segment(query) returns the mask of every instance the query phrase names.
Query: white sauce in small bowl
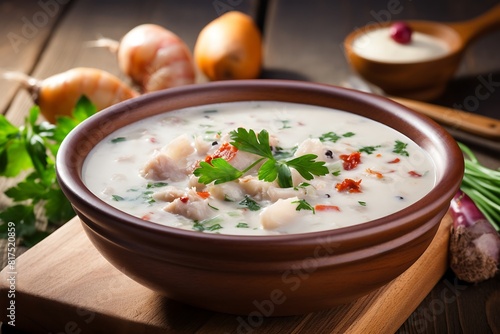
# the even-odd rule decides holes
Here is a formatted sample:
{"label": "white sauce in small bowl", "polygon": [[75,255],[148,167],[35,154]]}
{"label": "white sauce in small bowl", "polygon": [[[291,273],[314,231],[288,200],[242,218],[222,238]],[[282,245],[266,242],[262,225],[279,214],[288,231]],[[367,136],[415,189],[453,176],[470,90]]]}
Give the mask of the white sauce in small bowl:
{"label": "white sauce in small bowl", "polygon": [[389,26],[383,28],[375,29],[361,35],[354,40],[352,46],[355,53],[367,59],[384,62],[401,63],[421,62],[438,58],[446,55],[449,51],[448,45],[440,39],[433,36],[416,31],[412,32],[411,42],[407,44],[398,43],[391,38]]}
{"label": "white sauce in small bowl", "polygon": [[[412,204],[427,194],[435,184],[435,169],[432,161],[425,151],[404,135],[382,124],[348,112],[308,105],[268,101],[226,103],[177,110],[145,119],[120,129],[105,138],[91,151],[84,164],[83,173],[84,182],[93,193],[107,203],[132,215],[164,225],[209,233],[252,235],[267,235],[311,232],[338,228],[362,223],[391,214]],[[192,171],[199,166],[199,161],[224,150],[231,140],[226,134],[240,127],[257,132],[266,129],[270,135],[270,142],[277,159],[288,159],[310,153],[318,156],[316,160],[324,161],[329,173],[307,181],[292,169],[293,187],[280,189],[277,184],[258,180],[256,173],[258,166],[240,179],[216,185],[198,183]],[[238,150],[229,163],[242,170],[260,157]],[[359,160],[356,166],[348,166],[357,156]],[[345,188],[348,178],[352,187]]]}

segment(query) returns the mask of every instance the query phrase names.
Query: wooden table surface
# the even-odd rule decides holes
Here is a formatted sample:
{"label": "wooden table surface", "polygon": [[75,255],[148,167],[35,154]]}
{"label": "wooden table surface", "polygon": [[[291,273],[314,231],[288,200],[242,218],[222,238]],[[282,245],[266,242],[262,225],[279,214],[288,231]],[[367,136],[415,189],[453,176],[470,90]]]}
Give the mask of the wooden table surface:
{"label": "wooden table surface", "polygon": [[[473,18],[497,4],[498,0],[415,1],[407,0],[363,1],[233,0],[204,1],[200,0],[126,0],[122,1],[102,0],[72,0],[9,1],[1,0],[0,8],[0,69],[19,71],[41,79],[78,66],[94,67],[106,70],[125,80],[125,76],[119,72],[115,57],[104,49],[88,48],[83,43],[101,36],[117,39],[136,25],[149,22],[163,25],[180,36],[192,50],[199,31],[209,22],[226,10],[238,10],[251,14],[262,28],[264,36],[265,60],[262,78],[275,78],[305,80],[340,85],[345,84],[354,74],[350,69],[343,53],[342,41],[349,32],[370,22],[405,19],[416,19],[446,21],[459,21]],[[500,277],[475,285],[467,284],[456,279],[451,271],[447,271],[438,283],[399,329],[397,333],[500,333]],[[471,112],[500,119],[500,30],[479,39],[468,48],[458,72],[443,95],[432,102],[443,106],[463,108]],[[15,124],[21,124],[33,102],[28,94],[16,84],[0,80],[0,110]],[[487,140],[447,127],[450,133],[458,140],[470,145],[485,165],[497,169],[500,165],[500,143],[496,140]],[[473,100],[478,88],[487,79],[491,83],[488,98]],[[0,187],[4,190],[17,181],[0,177]],[[0,202],[0,210],[8,206],[9,202],[2,191]],[[6,254],[2,251],[0,265],[5,266]],[[199,72],[197,82],[207,81]],[[466,105],[471,100],[479,103]],[[4,332],[13,330],[5,327]]]}

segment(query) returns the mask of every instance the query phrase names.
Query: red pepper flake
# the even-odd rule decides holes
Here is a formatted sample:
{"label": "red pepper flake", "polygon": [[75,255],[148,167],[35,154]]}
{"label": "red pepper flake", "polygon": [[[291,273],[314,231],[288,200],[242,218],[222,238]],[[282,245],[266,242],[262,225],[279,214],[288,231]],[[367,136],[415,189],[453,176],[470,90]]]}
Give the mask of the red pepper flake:
{"label": "red pepper flake", "polygon": [[383,178],[383,177],[382,173],[375,171],[369,168],[367,168],[366,171],[369,174],[376,176],[378,178]]}
{"label": "red pepper flake", "polygon": [[224,142],[212,155],[205,158],[205,162],[210,163],[214,159],[218,158],[222,158],[227,161],[230,161],[236,154],[238,150],[236,147],[227,142]]}
{"label": "red pepper flake", "polygon": [[326,205],[319,204],[315,205],[315,210],[318,211],[336,211],[340,212],[341,211],[339,207],[334,205]]}
{"label": "red pepper flake", "polygon": [[150,212],[146,214],[141,217],[142,220],[146,220],[147,221],[151,220],[151,217],[153,213],[151,212]]}
{"label": "red pepper flake", "polygon": [[189,199],[187,196],[183,196],[185,197],[180,197],[179,200],[183,203],[187,203]]}
{"label": "red pepper flake", "polygon": [[382,154],[378,153],[377,155],[376,153],[376,157],[380,158],[381,156],[382,158]]}
{"label": "red pepper flake", "polygon": [[339,156],[343,161],[343,166],[344,170],[349,170],[354,169],[360,162],[361,164],[360,152],[355,152],[348,155],[344,154],[343,154]]}
{"label": "red pepper flake", "polygon": [[413,177],[422,177],[422,175],[412,170],[413,171],[409,171],[408,174]]}
{"label": "red pepper flake", "polygon": [[197,195],[204,199],[206,199],[210,197],[210,193],[205,191],[199,191],[198,190]]}
{"label": "red pepper flake", "polygon": [[158,140],[154,137],[150,137],[149,140],[151,143],[156,143],[157,141]]}
{"label": "red pepper flake", "polygon": [[362,180],[357,181],[347,178],[346,179],[341,182],[343,183],[338,183],[335,187],[339,192],[346,191],[350,193],[358,193],[362,192],[360,188],[360,184]]}
{"label": "red pepper flake", "polygon": [[399,163],[400,161],[400,159],[399,158],[395,158],[394,160],[387,162],[391,164]]}

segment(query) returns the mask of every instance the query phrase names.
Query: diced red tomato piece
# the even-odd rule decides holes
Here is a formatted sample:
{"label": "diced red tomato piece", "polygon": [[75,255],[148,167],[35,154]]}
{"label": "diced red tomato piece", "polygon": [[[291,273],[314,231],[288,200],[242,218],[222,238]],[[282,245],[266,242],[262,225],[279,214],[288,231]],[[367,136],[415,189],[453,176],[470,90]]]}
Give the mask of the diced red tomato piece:
{"label": "diced red tomato piece", "polygon": [[199,191],[198,190],[197,195],[204,199],[208,198],[210,197],[210,193],[205,191]]}
{"label": "diced red tomato piece", "polygon": [[399,158],[395,158],[394,160],[387,162],[391,164],[398,163],[400,162],[400,159]]}
{"label": "diced red tomato piece", "polygon": [[187,203],[189,199],[188,197],[184,196],[185,197],[180,197],[179,200],[183,203]]}
{"label": "diced red tomato piece", "polygon": [[343,154],[339,156],[343,161],[343,166],[344,170],[349,170],[354,169],[360,162],[361,164],[361,153],[359,152],[355,152],[350,154],[349,155]]}
{"label": "diced red tomato piece", "polygon": [[339,192],[346,191],[350,193],[357,193],[362,192],[361,189],[360,184],[362,180],[357,181],[347,178],[346,179],[341,182],[343,183],[338,183],[335,187]]}
{"label": "diced red tomato piece", "polygon": [[205,162],[210,163],[214,159],[218,158],[222,158],[227,161],[230,161],[236,154],[238,150],[236,147],[227,142],[224,142],[212,155],[205,158]]}
{"label": "diced red tomato piece", "polygon": [[339,211],[340,213],[340,208],[338,206],[332,205],[326,205],[319,204],[315,205],[315,210],[318,211]]}
{"label": "diced red tomato piece", "polygon": [[422,175],[418,173],[417,172],[412,170],[413,171],[409,171],[408,174],[413,177],[422,177]]}

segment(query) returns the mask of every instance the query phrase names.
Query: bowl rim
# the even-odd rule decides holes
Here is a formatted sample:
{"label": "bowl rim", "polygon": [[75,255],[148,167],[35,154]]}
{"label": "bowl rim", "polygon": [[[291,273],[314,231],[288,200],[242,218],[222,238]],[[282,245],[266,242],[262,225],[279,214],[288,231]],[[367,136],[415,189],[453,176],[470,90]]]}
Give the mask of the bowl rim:
{"label": "bowl rim", "polygon": [[[118,103],[99,112],[82,122],[67,135],[60,147],[56,160],[57,178],[62,189],[78,213],[93,219],[86,214],[90,209],[96,215],[105,218],[106,223],[92,222],[102,231],[139,231],[153,237],[163,236],[174,237],[180,242],[195,239],[200,242],[233,243],[251,243],[255,245],[272,243],[280,246],[292,242],[303,244],[316,244],[319,238],[327,238],[332,241],[341,241],[367,238],[375,234],[386,234],[391,230],[406,227],[408,231],[415,227],[407,226],[424,213],[432,215],[442,211],[442,199],[451,199],[458,187],[463,174],[463,157],[454,139],[440,126],[430,119],[384,97],[323,83],[276,79],[255,79],[253,80],[234,80],[203,83],[171,88],[161,91],[146,94]],[[242,235],[203,233],[167,226],[144,220],[126,213],[106,203],[91,192],[84,184],[81,172],[86,154],[82,156],[77,148],[86,146],[79,141],[88,139],[87,131],[99,131],[109,126],[113,119],[131,111],[138,115],[145,106],[177,98],[188,100],[189,95],[203,94],[216,100],[221,99],[215,93],[224,92],[225,102],[231,102],[231,92],[241,91],[245,92],[274,93],[283,94],[292,90],[304,92],[302,100],[310,93],[314,96],[329,96],[333,99],[346,98],[341,102],[348,106],[356,104],[383,110],[391,117],[414,128],[420,126],[426,142],[440,146],[440,152],[448,154],[442,158],[444,165],[453,167],[446,176],[442,175],[432,190],[423,198],[405,208],[389,215],[357,225],[321,231],[278,235]],[[187,100],[185,107],[208,104],[208,103],[191,104]],[[289,100],[298,99],[290,93]],[[115,130],[104,134],[101,140]],[[262,101],[271,99],[262,97]]]}

